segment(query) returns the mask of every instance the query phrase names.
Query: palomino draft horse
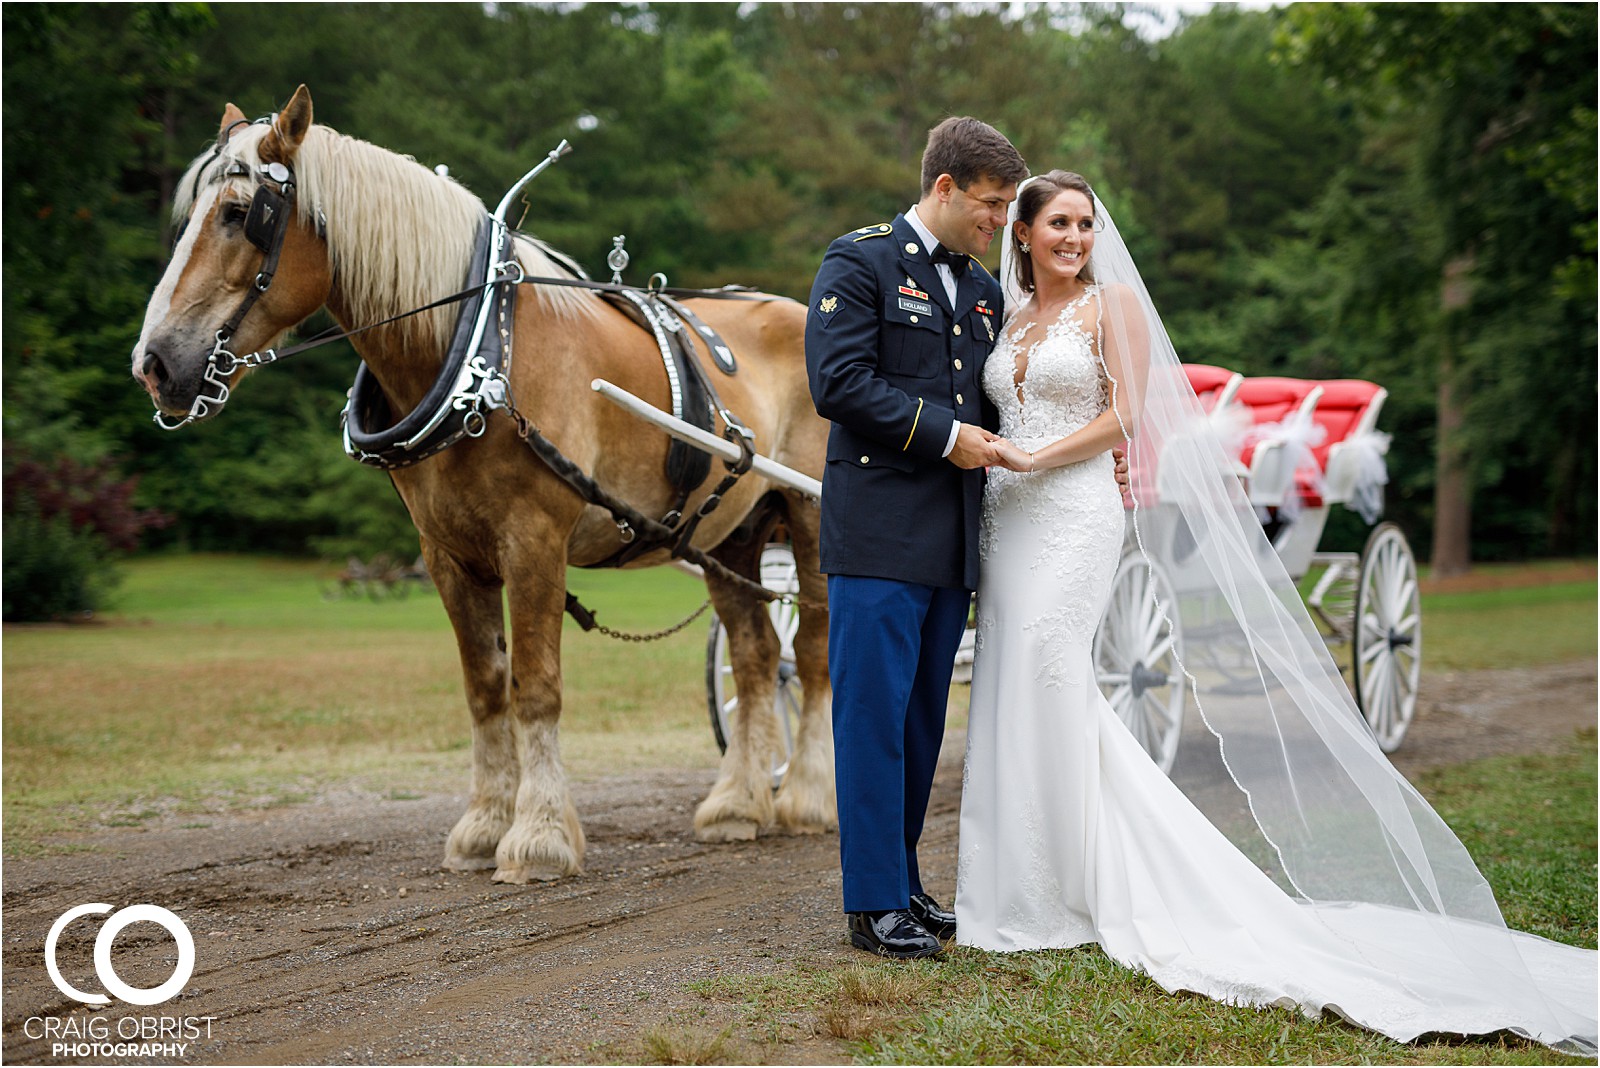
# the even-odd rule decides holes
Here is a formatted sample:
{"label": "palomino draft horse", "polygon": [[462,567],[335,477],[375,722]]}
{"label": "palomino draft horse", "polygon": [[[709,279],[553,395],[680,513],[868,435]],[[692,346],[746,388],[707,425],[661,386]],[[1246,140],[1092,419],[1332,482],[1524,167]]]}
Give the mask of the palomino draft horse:
{"label": "palomino draft horse", "polygon": [[[324,304],[344,329],[382,321],[461,289],[486,210],[475,195],[414,161],[313,124],[310,94],[303,85],[272,122],[252,124],[230,103],[222,116],[218,151],[196,159],[183,179],[173,210],[186,223],[132,353],[133,373],[164,413],[183,415],[202,394],[219,332],[249,297],[265,258],[247,215],[262,181],[294,174],[293,219],[283,236],[274,278],[230,332],[232,353],[262,351]],[[585,841],[557,748],[566,567],[606,562],[623,544],[614,518],[584,501],[526,448],[510,416],[492,412],[483,433],[390,474],[419,532],[426,562],[456,633],[473,733],[472,797],[448,838],[444,865],[457,870],[493,868],[495,881],[520,883],[580,872]],[[826,658],[826,589],[818,572],[817,505],[750,472],[699,526],[692,544],[741,575],[756,576],[763,541],[780,518],[794,539],[803,598],[796,654],[806,700],[789,770],[775,797],[770,776],[779,733],[771,709],[780,649],[763,602],[750,590],[707,571],[710,597],[728,632],[740,709],[715,785],[694,814],[695,835],[706,842],[753,839],[763,827],[814,833],[836,826]],[[515,303],[510,388],[518,411],[604,488],[649,516],[662,516],[674,501],[663,472],[669,438],[601,400],[588,385],[600,376],[661,407],[670,407],[668,379],[652,338],[591,291],[524,284]],[[725,338],[740,360],[736,376],[709,370],[725,405],[753,429],[758,450],[791,467],[821,478],[827,431],[808,398],[803,356],[804,307],[775,300],[688,300],[693,310]],[[438,376],[457,311],[448,306],[361,333],[352,340],[394,413],[419,405]],[[540,243],[518,235],[516,255],[528,277],[568,276]],[[696,507],[720,476],[716,470],[688,501]],[[231,389],[246,369],[225,366],[223,379]],[[660,549],[631,566],[664,563],[669,555]]]}

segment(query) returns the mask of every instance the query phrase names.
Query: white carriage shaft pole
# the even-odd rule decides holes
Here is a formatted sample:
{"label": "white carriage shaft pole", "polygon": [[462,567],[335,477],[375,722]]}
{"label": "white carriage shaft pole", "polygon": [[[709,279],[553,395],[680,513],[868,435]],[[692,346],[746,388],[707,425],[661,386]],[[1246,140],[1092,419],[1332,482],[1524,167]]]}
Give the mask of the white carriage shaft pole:
{"label": "white carriage shaft pole", "polygon": [[[671,415],[604,379],[595,379],[590,383],[593,390],[630,413],[656,426],[675,438],[730,462],[738,461],[742,454],[736,445]],[[758,454],[754,458],[752,469],[770,481],[820,500],[822,487],[818,480]]]}

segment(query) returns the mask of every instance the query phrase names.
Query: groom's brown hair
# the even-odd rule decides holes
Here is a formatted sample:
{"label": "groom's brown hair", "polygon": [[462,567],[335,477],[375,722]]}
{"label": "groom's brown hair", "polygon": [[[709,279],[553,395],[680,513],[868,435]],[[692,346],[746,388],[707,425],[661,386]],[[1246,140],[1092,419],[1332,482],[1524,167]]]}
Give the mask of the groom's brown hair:
{"label": "groom's brown hair", "polygon": [[973,117],[950,117],[931,129],[922,159],[921,194],[926,197],[941,174],[948,173],[963,190],[985,176],[1005,183],[1020,182],[1028,173],[1025,161],[1007,138],[991,126]]}

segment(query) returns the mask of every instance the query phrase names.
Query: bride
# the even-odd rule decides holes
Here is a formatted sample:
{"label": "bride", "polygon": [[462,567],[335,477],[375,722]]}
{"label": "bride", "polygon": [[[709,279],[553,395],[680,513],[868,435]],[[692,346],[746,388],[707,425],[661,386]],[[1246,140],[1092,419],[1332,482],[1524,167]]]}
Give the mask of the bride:
{"label": "bride", "polygon": [[[1597,954],[1507,929],[1485,881],[1456,837],[1381,754],[1204,418],[1118,231],[1082,176],[1059,170],[1027,180],[1014,204],[1001,267],[1010,318],[982,376],[1015,453],[990,473],[983,514],[977,641],[961,812],[956,910],[958,943],[1001,952],[1099,943],[1108,955],[1170,990],[1191,990],[1235,1005],[1295,1005],[1310,1016],[1326,1011],[1405,1042],[1432,1031],[1478,1035],[1506,1028],[1566,1052],[1594,1055]],[[1122,548],[1128,513],[1111,475],[1111,447],[1125,446],[1134,473],[1131,512],[1136,542],[1154,567],[1182,566],[1206,587],[1161,608],[1179,620],[1186,642],[1183,668],[1228,772],[1226,786],[1196,794],[1204,812],[1155,766],[1098,690],[1090,650]],[[1155,506],[1182,522],[1150,523]]]}

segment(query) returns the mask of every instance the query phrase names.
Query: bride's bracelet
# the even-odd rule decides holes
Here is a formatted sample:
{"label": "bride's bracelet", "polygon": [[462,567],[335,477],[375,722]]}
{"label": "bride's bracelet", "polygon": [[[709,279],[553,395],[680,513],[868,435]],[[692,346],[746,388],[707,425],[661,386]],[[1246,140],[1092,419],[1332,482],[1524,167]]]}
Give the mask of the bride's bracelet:
{"label": "bride's bracelet", "polygon": [[1035,458],[1034,453],[1029,452],[1030,465],[1027,473],[1033,473],[1035,466]]}

